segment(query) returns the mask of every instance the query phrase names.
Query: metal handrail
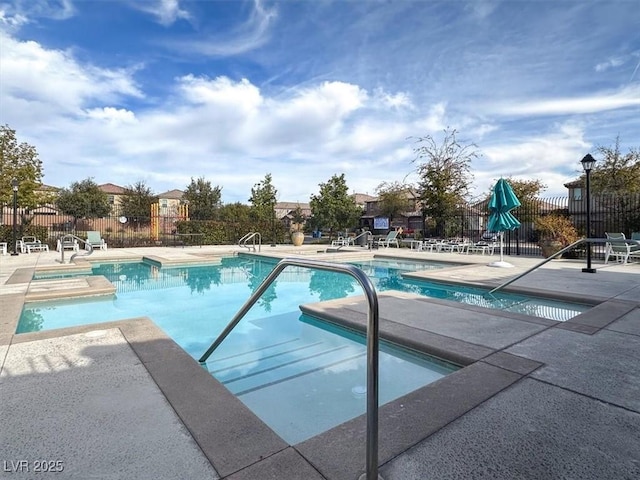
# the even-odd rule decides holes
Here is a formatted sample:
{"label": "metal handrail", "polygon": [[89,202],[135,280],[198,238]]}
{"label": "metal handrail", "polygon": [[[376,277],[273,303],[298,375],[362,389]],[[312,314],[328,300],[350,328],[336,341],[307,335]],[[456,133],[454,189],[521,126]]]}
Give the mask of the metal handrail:
{"label": "metal handrail", "polygon": [[64,254],[65,250],[64,248],[64,244],[67,239],[70,239],[82,242],[85,244],[85,251],[88,253],[81,254],[80,251],[76,252],[70,257],[69,262],[72,262],[76,256],[88,256],[92,254],[94,250],[92,245],[85,240],[75,235],[71,234],[66,234],[59,238],[60,244],[61,254],[61,258],[60,262],[64,265]]}
{"label": "metal handrail", "polygon": [[[373,237],[373,234],[369,231],[364,231],[352,239],[351,242],[354,246],[357,239],[365,235],[369,236],[372,241]],[[336,250],[340,250],[343,247],[348,245],[342,244],[344,245],[340,245]]]}
{"label": "metal handrail", "polygon": [[521,278],[569,250],[581,244],[586,243],[590,244],[593,243],[614,243],[618,242],[620,243],[624,242],[628,244],[635,244],[640,245],[640,241],[636,240],[626,239],[594,238],[582,238],[548,257],[541,262],[528,269],[524,272],[498,286],[487,293],[487,295],[490,295],[499,290],[500,290]]}
{"label": "metal handrail", "polygon": [[199,360],[201,364],[205,363],[214,350],[220,345],[283,270],[288,266],[295,266],[349,274],[359,282],[364,292],[368,302],[367,347],[367,413],[366,456],[366,472],[362,478],[366,480],[378,480],[378,400],[379,336],[379,315],[378,298],[373,284],[363,271],[352,265],[333,263],[316,260],[305,259],[283,258],[267,276]]}
{"label": "metal handrail", "polygon": [[[246,248],[250,251],[253,249],[254,253],[256,250],[256,235],[258,238],[258,247],[257,251],[261,251],[261,234],[258,232],[249,232],[241,238],[238,242],[238,246]],[[253,245],[248,247],[247,243],[249,240],[253,240]]]}

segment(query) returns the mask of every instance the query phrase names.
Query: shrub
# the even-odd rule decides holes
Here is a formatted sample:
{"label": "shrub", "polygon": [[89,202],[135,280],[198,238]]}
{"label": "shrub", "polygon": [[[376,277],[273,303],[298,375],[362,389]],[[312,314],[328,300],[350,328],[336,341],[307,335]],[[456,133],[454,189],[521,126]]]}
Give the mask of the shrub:
{"label": "shrub", "polygon": [[560,242],[563,246],[567,246],[579,239],[577,231],[570,219],[564,216],[553,214],[539,217],[535,220],[535,227],[540,240],[548,240]]}

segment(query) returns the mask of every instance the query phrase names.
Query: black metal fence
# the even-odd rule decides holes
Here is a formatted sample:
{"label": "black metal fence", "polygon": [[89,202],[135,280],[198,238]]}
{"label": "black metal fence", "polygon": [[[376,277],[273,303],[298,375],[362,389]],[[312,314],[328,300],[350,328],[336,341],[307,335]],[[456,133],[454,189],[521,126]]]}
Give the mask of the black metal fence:
{"label": "black metal fence", "polygon": [[[27,235],[34,235],[54,248],[58,238],[67,233],[73,233],[84,238],[87,231],[98,231],[110,247],[165,246],[194,243],[213,244],[232,244],[249,231],[260,231],[264,242],[289,242],[289,236],[286,227],[278,222],[241,221],[237,222],[187,221],[181,216],[169,216],[126,218],[116,210],[109,216],[103,218],[77,219],[57,213],[55,209],[49,207],[32,210],[17,209],[17,238]],[[570,219],[580,236],[587,236],[586,213],[586,201],[582,198],[557,197],[523,202],[522,206],[512,211],[522,224],[518,229],[504,234],[504,254],[536,256],[540,254],[537,244],[539,234],[535,226],[535,219],[541,216],[553,214],[563,215]],[[622,232],[629,238],[632,233],[640,231],[640,194],[624,195],[594,195],[591,201],[591,236],[604,238],[605,232]],[[436,226],[427,219],[424,232],[416,232],[417,236],[432,237],[463,237],[477,242],[487,229],[489,213],[484,205],[462,207],[442,225]],[[12,245],[13,212],[10,206],[5,206],[2,212],[0,231],[0,241]],[[176,235],[176,233],[195,233],[200,235]],[[596,254],[603,248],[596,247]]]}

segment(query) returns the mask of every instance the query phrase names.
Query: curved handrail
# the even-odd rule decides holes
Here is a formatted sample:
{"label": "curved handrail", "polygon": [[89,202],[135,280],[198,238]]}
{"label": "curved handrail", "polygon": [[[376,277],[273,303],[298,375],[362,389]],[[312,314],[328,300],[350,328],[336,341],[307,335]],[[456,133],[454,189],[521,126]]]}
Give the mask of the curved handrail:
{"label": "curved handrail", "polygon": [[379,329],[379,313],[378,300],[374,285],[364,272],[353,265],[333,263],[316,260],[288,258],[283,258],[267,276],[199,360],[202,365],[258,300],[272,283],[287,266],[295,266],[349,274],[357,280],[362,288],[368,301],[367,348],[367,423],[366,446],[366,474],[362,477],[366,480],[378,480],[378,383]]}
{"label": "curved handrail", "polygon": [[92,245],[85,240],[75,235],[71,234],[66,234],[61,237],[57,240],[60,242],[61,252],[61,263],[64,264],[64,254],[65,250],[64,248],[64,244],[67,239],[70,239],[82,242],[85,244],[85,253],[81,254],[80,251],[76,252],[70,257],[69,262],[72,262],[76,256],[88,256],[92,254],[94,250]]}
{"label": "curved handrail", "polygon": [[496,287],[488,292],[487,295],[490,295],[499,290],[507,286],[521,278],[569,250],[581,244],[586,243],[590,244],[593,243],[608,243],[612,241],[616,241],[640,245],[640,241],[627,239],[617,240],[619,239],[601,238],[582,238],[548,257],[541,262],[528,269],[524,272]]}
{"label": "curved handrail", "polygon": [[[253,250],[255,253],[256,249],[256,237],[258,237],[258,247],[257,251],[261,251],[261,234],[258,232],[249,232],[241,238],[238,242],[238,246],[246,248],[250,251]],[[248,247],[247,243],[249,240],[253,240],[253,245]]]}
{"label": "curved handrail", "polygon": [[[352,239],[351,242],[354,246],[355,245],[355,241],[359,238],[365,235],[369,236],[368,240],[371,239],[372,241],[373,237],[373,234],[369,231],[364,231]],[[343,247],[348,245],[342,244],[344,245],[340,245],[336,250],[340,250]]]}

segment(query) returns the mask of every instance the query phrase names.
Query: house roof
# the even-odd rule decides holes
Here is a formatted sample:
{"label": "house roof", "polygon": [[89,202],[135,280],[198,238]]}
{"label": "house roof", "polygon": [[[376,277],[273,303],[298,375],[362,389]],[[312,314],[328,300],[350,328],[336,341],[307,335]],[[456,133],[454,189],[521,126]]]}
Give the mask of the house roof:
{"label": "house roof", "polygon": [[178,199],[176,200],[182,199],[183,195],[184,195],[184,191],[178,189],[174,189],[159,194],[156,196],[160,199]]}
{"label": "house roof", "polygon": [[581,179],[574,180],[563,185],[567,188],[576,188],[583,187],[585,182],[584,183],[584,178],[579,178]]}
{"label": "house roof", "polygon": [[354,200],[357,205],[362,205],[366,203],[367,202],[372,201],[376,199],[376,197],[368,194],[362,193],[355,193],[352,195],[354,198]]}
{"label": "house roof", "polygon": [[306,208],[310,210],[310,205],[309,203],[297,202],[279,202],[275,204],[275,209],[286,209],[295,210],[299,205],[303,212]]}
{"label": "house roof", "polygon": [[106,183],[98,186],[100,190],[108,194],[110,194],[121,195],[126,193],[126,189],[120,186],[110,183]]}

